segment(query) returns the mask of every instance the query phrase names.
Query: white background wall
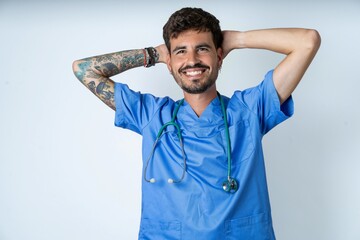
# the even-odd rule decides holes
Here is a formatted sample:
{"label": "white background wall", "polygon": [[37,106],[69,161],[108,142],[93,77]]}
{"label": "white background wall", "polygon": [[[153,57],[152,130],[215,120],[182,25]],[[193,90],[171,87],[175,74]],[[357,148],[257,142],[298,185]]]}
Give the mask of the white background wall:
{"label": "white background wall", "polygon": [[[201,7],[217,16],[223,29],[244,30],[277,27],[304,27],[317,29],[322,35],[322,46],[312,65],[294,94],[296,111],[294,117],[276,128],[264,138],[264,145],[275,230],[279,240],[360,240],[360,173],[360,107],[359,48],[360,38],[360,4],[359,0],[335,1],[209,1],[69,1],[20,1],[0,0],[0,7],[0,195],[0,240],[137,239],[140,213],[140,182],[141,176],[140,135],[113,126],[113,111],[109,109],[76,80],[70,68],[73,60],[94,55],[122,50],[152,46],[162,43],[162,27],[172,12],[184,6]],[[218,83],[219,91],[229,96],[235,89],[243,89],[257,84],[268,70],[274,67],[283,57],[274,53],[258,50],[240,50],[230,54],[225,61]],[[161,96],[169,95],[176,99],[181,97],[181,92],[164,66],[159,65],[151,69],[138,68],[118,76],[113,79],[128,83],[133,89]]]}

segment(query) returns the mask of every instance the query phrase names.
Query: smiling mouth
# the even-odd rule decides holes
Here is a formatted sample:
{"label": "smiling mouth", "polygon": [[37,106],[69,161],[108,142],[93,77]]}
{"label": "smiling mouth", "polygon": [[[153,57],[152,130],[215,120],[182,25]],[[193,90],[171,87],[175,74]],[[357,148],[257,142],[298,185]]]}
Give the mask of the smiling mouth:
{"label": "smiling mouth", "polygon": [[204,73],[206,69],[198,70],[193,70],[189,69],[181,72],[187,76],[191,76],[190,77],[199,75],[203,73],[203,71]]}
{"label": "smiling mouth", "polygon": [[210,69],[209,67],[200,63],[198,63],[191,66],[189,65],[179,70],[180,73],[186,75],[184,76],[191,77],[198,76],[202,74],[207,70]]}

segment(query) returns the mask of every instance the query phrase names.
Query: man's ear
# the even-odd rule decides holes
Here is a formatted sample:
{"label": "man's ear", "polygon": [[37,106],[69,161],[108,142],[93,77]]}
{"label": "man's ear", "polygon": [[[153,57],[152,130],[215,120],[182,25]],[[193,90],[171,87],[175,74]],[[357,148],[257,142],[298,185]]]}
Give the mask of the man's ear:
{"label": "man's ear", "polygon": [[220,46],[217,50],[218,64],[218,68],[220,69],[222,65],[223,59],[223,50]]}
{"label": "man's ear", "polygon": [[166,58],[166,64],[168,69],[170,73],[171,75],[172,73],[171,60],[171,56],[169,53]]}

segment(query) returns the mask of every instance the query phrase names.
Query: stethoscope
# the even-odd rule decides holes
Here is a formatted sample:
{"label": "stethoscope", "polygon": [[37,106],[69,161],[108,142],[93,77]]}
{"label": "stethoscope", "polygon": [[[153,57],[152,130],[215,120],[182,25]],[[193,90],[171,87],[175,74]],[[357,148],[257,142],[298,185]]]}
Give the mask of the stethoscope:
{"label": "stethoscope", "polygon": [[[167,182],[171,184],[174,183],[180,183],[184,179],[186,170],[186,160],[184,148],[181,131],[179,125],[175,122],[177,114],[180,108],[184,101],[182,98],[178,104],[173,113],[172,119],[161,127],[158,133],[150,154],[146,162],[144,169],[143,176],[145,181],[150,183],[154,183],[156,182],[155,178],[147,179],[147,171],[150,161],[153,157],[155,149],[165,130],[169,126],[174,126],[176,129],[178,138],[180,143],[183,161],[183,169],[181,177],[178,179],[169,178]],[[225,129],[225,135],[227,142],[227,158],[228,162],[227,179],[222,183],[222,187],[225,192],[235,193],[238,189],[238,183],[235,179],[231,177],[231,147],[229,131],[226,112],[223,100],[220,94],[217,93],[221,104],[221,108],[224,121]]]}

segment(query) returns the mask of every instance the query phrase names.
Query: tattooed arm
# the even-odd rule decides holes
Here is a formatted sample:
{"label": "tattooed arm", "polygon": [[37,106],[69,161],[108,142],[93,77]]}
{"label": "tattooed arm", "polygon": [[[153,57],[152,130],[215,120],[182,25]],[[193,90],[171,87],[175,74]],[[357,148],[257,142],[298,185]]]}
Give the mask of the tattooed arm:
{"label": "tattooed arm", "polygon": [[[79,80],[102,101],[115,111],[114,92],[114,81],[110,79],[110,77],[132,68],[144,66],[144,52],[141,48],[136,50],[130,50],[106,54],[104,55],[96,56],[74,61],[73,68],[74,73]],[[164,58],[166,57],[166,52],[164,52],[164,46],[162,45],[156,47],[160,57],[155,62],[165,62]]]}

